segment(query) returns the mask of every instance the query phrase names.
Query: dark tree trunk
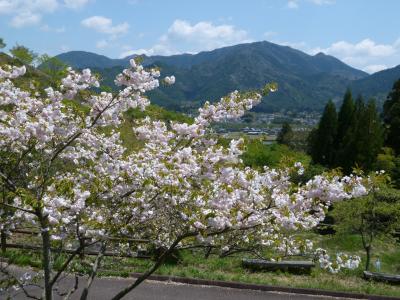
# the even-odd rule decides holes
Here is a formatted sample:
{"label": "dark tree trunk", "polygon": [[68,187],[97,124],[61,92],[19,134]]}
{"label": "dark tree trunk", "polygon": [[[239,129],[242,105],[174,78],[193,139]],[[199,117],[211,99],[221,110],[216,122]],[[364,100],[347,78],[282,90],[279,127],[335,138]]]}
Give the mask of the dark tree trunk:
{"label": "dark tree trunk", "polygon": [[212,246],[210,246],[206,248],[206,250],[204,258],[207,259],[208,259],[208,258],[210,255],[212,250]]}
{"label": "dark tree trunk", "polygon": [[50,250],[51,246],[50,235],[48,225],[48,221],[46,217],[41,217],[41,226],[42,248],[42,265],[44,273],[44,291],[43,295],[45,300],[52,300],[53,297],[51,279],[51,255]]}
{"label": "dark tree trunk", "polygon": [[4,255],[6,252],[7,236],[5,232],[3,231],[2,230],[0,234],[1,238],[1,251]]}
{"label": "dark tree trunk", "polygon": [[365,247],[366,253],[366,263],[365,270],[368,271],[370,266],[371,252],[371,246],[367,246]]}

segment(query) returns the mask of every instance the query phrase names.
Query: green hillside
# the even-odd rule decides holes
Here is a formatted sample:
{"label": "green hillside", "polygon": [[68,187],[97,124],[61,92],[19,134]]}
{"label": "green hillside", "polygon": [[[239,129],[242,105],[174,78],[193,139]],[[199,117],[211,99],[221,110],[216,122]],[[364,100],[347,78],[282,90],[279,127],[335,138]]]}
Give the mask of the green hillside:
{"label": "green hillside", "polygon": [[[320,110],[329,98],[340,99],[351,80],[367,77],[366,73],[352,68],[335,58],[321,53],[313,56],[292,48],[267,42],[256,42],[217,49],[192,55],[188,54],[169,56],[162,56],[144,57],[145,66],[157,66],[162,68],[163,74],[174,74],[177,80],[173,87],[162,88],[152,95],[154,102],[168,108],[184,110],[198,105],[206,100],[215,100],[235,89],[244,90],[259,88],[268,82],[278,82],[279,91],[270,96],[257,107],[257,111],[302,110]],[[128,64],[129,57],[122,59],[111,59],[95,54],[74,51],[58,55],[60,59],[76,68],[91,67],[101,74],[104,80],[103,84],[113,86],[113,78],[122,68]]]}

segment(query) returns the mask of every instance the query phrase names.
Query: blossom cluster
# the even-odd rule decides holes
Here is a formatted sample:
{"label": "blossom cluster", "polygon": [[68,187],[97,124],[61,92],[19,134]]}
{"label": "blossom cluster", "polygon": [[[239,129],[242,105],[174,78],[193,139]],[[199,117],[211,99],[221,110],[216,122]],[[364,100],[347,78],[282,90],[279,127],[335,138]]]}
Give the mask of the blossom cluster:
{"label": "blossom cluster", "polygon": [[75,72],[70,66],[67,70],[68,74],[65,78],[62,79],[62,83],[60,89],[65,92],[64,95],[67,99],[73,99],[79,91],[88,89],[90,87],[99,87],[99,83],[95,76],[92,76],[90,69],[86,69],[82,70],[82,73]]}
{"label": "blossom cluster", "polygon": [[[21,76],[25,74],[26,70],[26,67],[24,66],[18,67],[14,66],[10,67],[11,66],[7,66],[5,67],[0,67],[0,79],[4,78],[8,78],[13,79]],[[6,69],[3,69],[4,68]]]}
{"label": "blossom cluster", "polygon": [[[157,245],[167,247],[180,237],[188,234],[201,243],[230,247],[234,245],[254,243],[267,246],[281,247],[290,245],[293,253],[300,251],[299,244],[281,239],[283,232],[314,227],[323,219],[329,206],[336,201],[368,194],[368,180],[354,175],[344,177],[319,175],[303,185],[296,185],[290,179],[290,174],[304,172],[303,166],[297,162],[293,167],[282,169],[265,168],[261,171],[242,166],[240,157],[244,149],[243,140],[232,140],[228,147],[221,146],[210,129],[211,123],[231,118],[238,118],[261,101],[262,94],[233,92],[216,103],[206,103],[192,124],[173,122],[168,123],[147,118],[136,122],[132,131],[140,142],[137,149],[126,149],[115,126],[121,124],[123,112],[130,108],[144,108],[150,103],[145,93],[159,86],[160,71],[155,69],[147,70],[131,59],[130,67],[117,76],[115,82],[122,89],[115,94],[104,92],[96,93],[90,89],[99,85],[97,78],[88,70],[77,72],[70,70],[58,90],[48,88],[43,91],[26,91],[16,87],[10,79],[22,74],[22,69],[11,68],[1,72],[0,91],[0,152],[2,156],[0,170],[7,180],[1,183],[11,189],[13,206],[18,207],[14,214],[15,222],[23,220],[50,232],[52,239],[74,240],[78,237],[100,239],[108,235],[115,235],[149,239]],[[164,79],[169,84],[175,83],[175,77],[171,76]],[[80,101],[65,101],[78,96]]]}
{"label": "blossom cluster", "polygon": [[315,249],[315,255],[322,269],[325,269],[334,274],[339,272],[342,269],[346,269],[353,270],[358,268],[361,261],[360,257],[356,255],[349,255],[340,252],[336,254],[336,258],[332,259],[328,254],[327,251],[321,248]]}

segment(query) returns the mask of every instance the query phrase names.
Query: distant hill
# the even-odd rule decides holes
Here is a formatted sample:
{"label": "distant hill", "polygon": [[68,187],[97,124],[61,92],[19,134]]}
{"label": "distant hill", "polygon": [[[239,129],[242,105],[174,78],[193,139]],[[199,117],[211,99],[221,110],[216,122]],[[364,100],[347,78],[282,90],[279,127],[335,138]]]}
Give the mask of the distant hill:
{"label": "distant hill", "polygon": [[383,103],[387,96],[388,92],[392,89],[394,82],[400,79],[400,64],[396,67],[377,72],[369,76],[352,82],[351,87],[354,95],[362,94],[366,98],[373,98],[377,99],[379,103]]}
{"label": "distant hill", "polygon": [[105,56],[89,52],[81,51],[68,51],[70,52],[63,53],[55,56],[65,63],[69,65],[74,68],[80,69],[87,68],[110,68],[116,66],[123,66],[126,64],[126,60],[112,59]]}
{"label": "distant hill", "polygon": [[[351,87],[357,90],[369,90],[368,85],[373,85],[374,79],[368,80],[373,76],[349,66],[334,57],[320,53],[313,56],[292,48],[264,41],[232,46],[195,54],[187,54],[168,56],[156,56],[144,57],[144,65],[161,67],[163,75],[173,74],[176,78],[176,84],[171,87],[163,87],[152,93],[153,102],[168,108],[178,110],[184,110],[199,105],[206,100],[216,101],[222,96],[235,89],[244,90],[261,87],[268,82],[278,82],[279,91],[267,97],[255,110],[264,112],[286,110],[321,110],[329,98],[339,103],[347,87]],[[111,59],[101,55],[80,51],[72,51],[56,56],[61,60],[76,68],[90,67],[101,74],[103,78],[103,84],[113,87],[113,78],[128,64],[130,57],[119,59]],[[396,75],[386,75],[387,69],[381,77],[385,84],[377,84],[377,89],[371,88],[371,95],[375,96],[379,92],[381,96],[389,91]]]}

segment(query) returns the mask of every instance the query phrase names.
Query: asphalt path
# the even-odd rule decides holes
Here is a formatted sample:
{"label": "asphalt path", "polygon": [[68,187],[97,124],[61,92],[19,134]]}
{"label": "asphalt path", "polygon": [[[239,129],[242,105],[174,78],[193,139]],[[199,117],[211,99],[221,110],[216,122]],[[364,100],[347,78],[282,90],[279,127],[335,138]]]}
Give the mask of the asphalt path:
{"label": "asphalt path", "polygon": [[[282,300],[291,299],[295,300],[338,299],[345,299],[323,296],[317,296],[271,292],[248,290],[209,286],[182,284],[168,282],[146,281],[122,299],[159,300],[238,300]],[[130,283],[135,279],[115,278],[96,278],[89,293],[89,299],[96,300],[105,300],[109,299],[119,291]],[[60,291],[69,289],[74,284],[70,277],[62,281],[60,285]],[[84,278],[80,278],[80,288],[74,293],[71,299],[79,299],[80,293],[86,281]],[[20,291],[14,293],[12,299],[27,299],[27,297]],[[28,292],[38,295],[40,294],[38,290],[31,288]],[[6,296],[0,292],[0,299],[6,299]],[[54,299],[63,299],[55,295]]]}

